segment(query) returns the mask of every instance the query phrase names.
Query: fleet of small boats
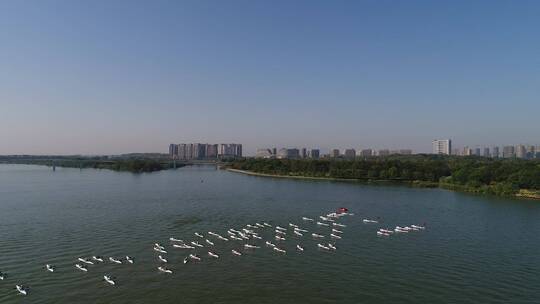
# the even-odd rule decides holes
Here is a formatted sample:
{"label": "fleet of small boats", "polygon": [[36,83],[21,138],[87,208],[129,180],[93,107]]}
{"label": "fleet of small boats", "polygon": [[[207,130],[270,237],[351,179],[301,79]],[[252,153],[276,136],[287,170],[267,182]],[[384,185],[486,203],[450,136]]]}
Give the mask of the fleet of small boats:
{"label": "fleet of small boats", "polygon": [[[284,246],[286,240],[285,236],[290,232],[293,240],[300,241],[309,230],[291,222],[285,227],[271,225],[266,222],[257,222],[253,224],[247,224],[244,228],[238,229],[231,228],[227,231],[228,239],[215,232],[209,231],[206,237],[201,233],[195,231],[194,236],[203,239],[206,246],[213,246],[219,253],[219,246],[215,245],[215,239],[225,241],[232,240],[245,242],[242,246],[246,252],[253,249],[259,249],[257,242],[264,239],[265,231],[268,237],[268,231],[272,232],[280,247],[266,239],[265,244],[275,252],[285,254],[286,250]],[[302,217],[302,221],[313,224],[311,236],[318,242],[326,236],[318,232],[326,232],[332,242],[338,241],[343,238],[344,232],[340,229],[348,226],[337,221],[344,216],[351,215],[346,208],[341,208],[336,212],[319,216],[320,221],[316,221],[312,218]],[[170,245],[174,248],[195,250],[183,259],[183,264],[187,264],[189,260],[202,261],[201,257],[196,254],[197,250],[205,246],[197,241],[191,241],[185,242],[181,239],[169,237]],[[395,228],[379,228],[376,232],[377,236],[390,236],[394,234],[425,230],[425,225],[412,225],[408,226],[395,226]],[[91,259],[80,257],[76,258],[79,263],[74,265],[76,269],[85,272],[89,272],[88,265],[93,265],[97,262],[101,263],[105,260],[100,256],[92,256]],[[163,254],[167,254],[166,247],[156,242],[152,249],[158,253],[157,258],[162,264],[170,262]],[[336,243],[316,243],[317,248],[326,251],[337,251]],[[16,285],[16,290],[23,295],[27,295],[29,288],[22,285]],[[103,280],[110,285],[116,285],[115,279],[109,275],[104,275]],[[157,267],[158,271],[169,274],[174,272],[162,265]],[[207,251],[208,256],[215,259],[221,258],[219,254],[214,251]],[[366,219],[361,220],[365,224],[377,224],[380,220]],[[122,261],[113,257],[108,257],[109,262],[122,265]],[[55,266],[46,263],[45,268],[48,272],[55,272]],[[296,243],[295,248],[298,253],[305,251],[305,247]],[[233,256],[243,256],[240,250],[230,249]],[[135,258],[126,255],[125,260],[130,264],[134,264]],[[0,281],[6,277],[5,273],[0,272]],[[273,228],[270,230],[264,229]]]}

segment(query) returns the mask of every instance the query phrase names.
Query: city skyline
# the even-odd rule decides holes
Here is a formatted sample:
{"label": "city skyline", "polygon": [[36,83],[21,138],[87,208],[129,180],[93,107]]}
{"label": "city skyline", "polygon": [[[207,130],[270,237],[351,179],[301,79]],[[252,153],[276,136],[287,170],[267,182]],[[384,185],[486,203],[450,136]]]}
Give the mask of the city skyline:
{"label": "city skyline", "polygon": [[[258,148],[255,155],[244,155],[249,157],[254,156],[257,158],[294,158],[338,158],[336,157],[346,158],[398,155],[425,154],[437,154],[459,156],[481,156],[495,158],[509,158],[536,159],[540,158],[540,145],[528,145],[520,144],[512,145],[506,144],[499,146],[495,145],[489,146],[476,145],[472,147],[464,146],[456,148],[453,144],[453,139],[436,139],[431,142],[432,148],[431,152],[415,151],[411,149],[389,149],[385,148],[379,149],[375,149],[370,147],[354,148],[354,145],[350,145],[346,148],[333,148],[326,150],[322,150],[318,148],[297,146],[286,147]],[[315,157],[313,157],[313,151],[316,151]]]}
{"label": "city skyline", "polygon": [[257,148],[265,145],[318,147],[323,150],[359,143],[355,148],[394,149],[405,147],[429,154],[433,138],[453,138],[461,146],[502,146],[508,143],[535,145],[540,141],[534,123],[539,112],[537,55],[540,47],[536,29],[540,27],[540,2],[477,1],[425,2],[346,2],[334,3],[318,1],[275,2],[215,1],[179,2],[119,2],[45,1],[7,1],[0,3],[0,37],[3,42],[0,59],[0,154],[117,154],[135,152],[159,152],[175,138],[185,142],[242,142],[247,155],[254,155]]}

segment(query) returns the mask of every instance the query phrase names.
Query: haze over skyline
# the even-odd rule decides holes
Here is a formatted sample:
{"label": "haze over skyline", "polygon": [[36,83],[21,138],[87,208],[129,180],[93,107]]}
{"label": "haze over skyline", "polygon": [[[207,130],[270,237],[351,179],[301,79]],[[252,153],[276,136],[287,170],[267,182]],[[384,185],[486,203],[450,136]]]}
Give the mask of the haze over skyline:
{"label": "haze over skyline", "polygon": [[456,147],[467,145],[540,144],[538,125],[540,78],[540,19],[540,3],[535,1],[401,1],[151,1],[2,1],[0,7],[0,154],[114,154],[134,152],[165,152],[169,143],[192,142],[235,142],[244,144],[245,154],[250,155],[258,148],[270,147],[361,148],[409,148],[419,152],[430,152],[433,138],[452,138]]}

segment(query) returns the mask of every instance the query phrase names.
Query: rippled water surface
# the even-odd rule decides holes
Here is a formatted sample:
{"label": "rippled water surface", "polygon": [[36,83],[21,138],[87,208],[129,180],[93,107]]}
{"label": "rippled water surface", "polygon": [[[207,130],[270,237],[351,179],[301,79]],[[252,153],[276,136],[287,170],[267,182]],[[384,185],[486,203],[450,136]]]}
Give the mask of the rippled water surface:
{"label": "rippled water surface", "polygon": [[[147,174],[120,173],[104,170],[59,168],[56,172],[41,166],[0,165],[0,270],[8,275],[0,284],[0,303],[540,303],[540,202],[474,196],[441,190],[315,181],[305,181],[254,177],[218,170],[211,166],[198,166]],[[356,215],[343,218],[343,239],[336,241],[337,251],[331,252],[320,251],[311,237],[295,238],[288,236],[281,246],[288,252],[281,255],[264,246],[264,241],[257,241],[263,248],[251,250],[239,249],[241,242],[215,240],[213,251],[220,255],[220,259],[211,259],[204,248],[197,250],[203,261],[183,265],[186,250],[170,248],[169,236],[191,241],[197,239],[192,233],[212,231],[225,235],[228,228],[242,228],[245,224],[265,221],[275,225],[286,226],[291,221],[311,231],[328,235],[328,228],[301,221],[301,216],[316,217],[342,206],[347,207]],[[106,263],[88,266],[89,271],[84,273],[74,268],[77,257],[89,257],[93,255],[121,257],[134,256],[135,265]],[[375,232],[379,228],[425,223],[426,231],[379,238]],[[167,247],[168,267],[175,272],[169,275],[157,271],[157,254],[151,248],[156,241]],[[31,287],[26,297],[17,295],[14,286],[20,282]],[[109,286],[101,279],[105,273],[116,277],[117,287]],[[362,224],[362,218],[380,218],[380,224]],[[45,263],[56,265],[57,271],[50,274],[44,270]],[[259,232],[267,239],[273,238],[274,234],[268,229]],[[301,254],[293,249],[300,243],[307,249]],[[232,256],[230,249],[242,250],[243,256]]]}

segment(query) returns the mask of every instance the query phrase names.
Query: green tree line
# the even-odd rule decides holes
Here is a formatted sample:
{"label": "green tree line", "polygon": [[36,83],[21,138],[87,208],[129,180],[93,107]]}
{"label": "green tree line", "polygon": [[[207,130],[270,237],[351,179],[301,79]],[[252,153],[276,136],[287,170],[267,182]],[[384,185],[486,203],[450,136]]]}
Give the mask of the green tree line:
{"label": "green tree line", "polygon": [[[68,158],[52,159],[28,158],[26,159],[12,159],[0,160],[5,163],[30,164],[62,167],[81,168],[108,169],[118,171],[125,171],[137,173],[147,172],[151,172],[173,168],[173,164],[170,162],[166,162],[150,159],[130,159],[108,160],[89,158],[76,158],[70,159]],[[177,162],[176,167],[178,168],[185,165]]]}
{"label": "green tree line", "polygon": [[247,158],[229,163],[231,168],[267,174],[294,176],[317,177],[348,179],[371,181],[385,181],[408,182],[420,184],[439,186],[476,192],[489,193],[501,195],[512,195],[523,189],[540,190],[540,161],[512,159],[497,159],[478,157],[460,157],[429,155],[414,155],[410,156],[376,157],[352,160],[338,159],[261,159]]}

